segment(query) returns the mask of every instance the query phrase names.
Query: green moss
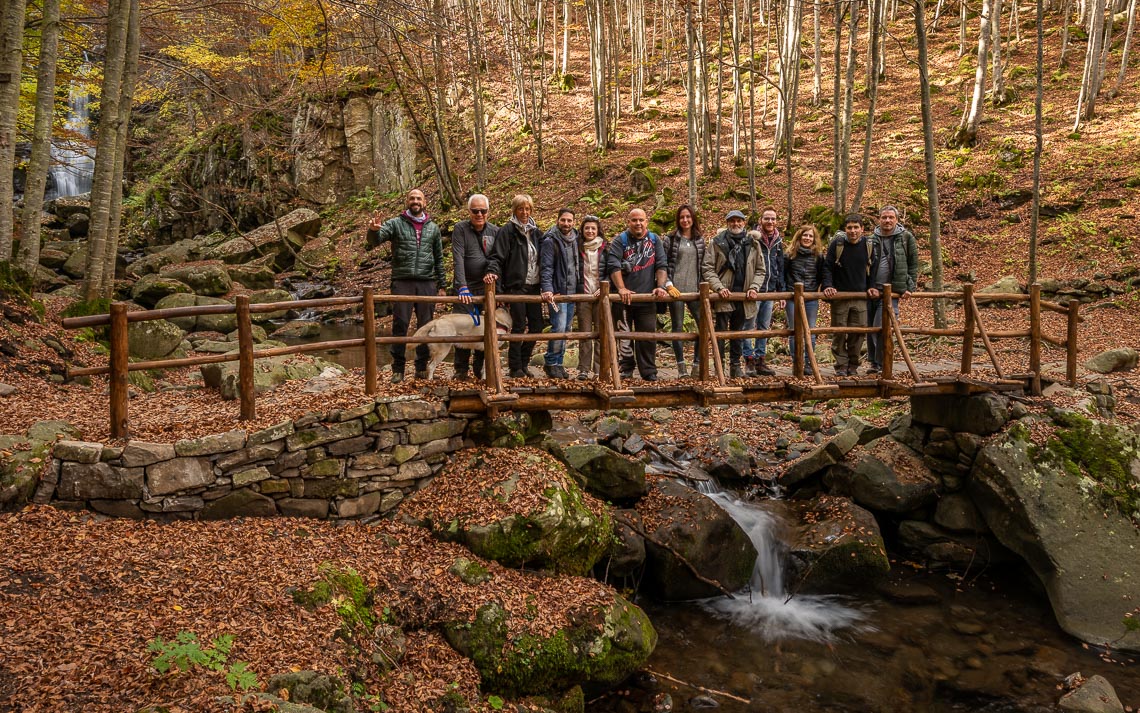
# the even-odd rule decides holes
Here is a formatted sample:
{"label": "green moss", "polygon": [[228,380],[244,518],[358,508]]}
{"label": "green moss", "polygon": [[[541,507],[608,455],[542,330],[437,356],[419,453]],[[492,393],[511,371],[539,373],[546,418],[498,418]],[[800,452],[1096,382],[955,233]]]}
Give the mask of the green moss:
{"label": "green moss", "polygon": [[1113,505],[1126,517],[1140,519],[1140,485],[1131,479],[1130,463],[1140,455],[1134,439],[1122,440],[1114,427],[1096,422],[1074,412],[1058,411],[1052,415],[1059,427],[1045,445],[1045,450],[1067,474],[1075,478],[1088,477],[1099,485],[1106,505]]}
{"label": "green moss", "polygon": [[23,269],[6,261],[0,261],[0,297],[7,297],[29,306],[33,301],[31,297],[34,285],[32,276]]}
{"label": "green moss", "polygon": [[468,585],[476,585],[488,581],[492,578],[487,568],[477,562],[464,558],[458,558],[449,569],[450,572]]}
{"label": "green moss", "polygon": [[821,430],[822,426],[822,420],[820,416],[808,415],[801,418],[799,424],[800,429],[804,431],[813,432]]}

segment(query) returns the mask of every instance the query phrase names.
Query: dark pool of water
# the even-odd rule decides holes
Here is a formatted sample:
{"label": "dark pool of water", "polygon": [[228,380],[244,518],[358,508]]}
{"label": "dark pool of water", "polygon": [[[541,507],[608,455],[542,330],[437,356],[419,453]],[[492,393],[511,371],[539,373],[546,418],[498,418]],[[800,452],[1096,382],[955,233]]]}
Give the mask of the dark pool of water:
{"label": "dark pool of water", "polygon": [[[333,323],[321,323],[321,331],[316,337],[286,339],[282,340],[290,345],[339,340],[356,339],[363,337],[363,325],[356,323],[331,322]],[[341,365],[349,369],[363,369],[365,363],[363,346],[356,348],[311,352],[309,354]],[[380,345],[377,350],[379,369],[391,364],[391,358],[388,345]]]}

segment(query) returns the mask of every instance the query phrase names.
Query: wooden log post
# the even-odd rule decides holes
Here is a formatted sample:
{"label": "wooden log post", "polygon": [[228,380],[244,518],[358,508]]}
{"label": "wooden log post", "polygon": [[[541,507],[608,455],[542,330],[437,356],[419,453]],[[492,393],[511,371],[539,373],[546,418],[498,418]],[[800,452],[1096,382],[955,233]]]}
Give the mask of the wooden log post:
{"label": "wooden log post", "polygon": [[119,302],[110,304],[110,366],[109,383],[110,405],[110,432],[112,438],[125,438],[128,434],[128,370],[129,360],[127,304]]}
{"label": "wooden log post", "polygon": [[[819,364],[816,358],[812,341],[812,330],[806,314],[806,303],[803,296],[802,283],[795,283],[801,290],[795,296],[796,302],[795,306],[797,321],[801,325],[804,337],[804,341],[802,345],[805,349],[803,353],[807,359],[807,365],[811,368],[815,383],[821,386],[824,382],[820,369]],[[803,366],[805,361],[801,358],[795,360]]]}
{"label": "wooden log post", "polygon": [[1041,393],[1041,340],[1042,336],[1041,315],[1041,286],[1035,282],[1030,288],[1030,345],[1029,368],[1032,373],[1031,394],[1038,397]]}
{"label": "wooden log post", "polygon": [[240,420],[253,420],[255,416],[254,352],[250,314],[250,304],[248,295],[238,295],[235,300],[239,350],[239,376]]}
{"label": "wooden log post", "polygon": [[715,324],[711,300],[712,292],[708,283],[702,283],[701,295],[702,303],[701,318],[705,326],[705,330],[711,343],[711,349],[713,373],[719,386],[723,387],[726,385],[723,362],[720,345],[717,340],[718,336]]}
{"label": "wooden log post", "polygon": [[882,364],[881,379],[890,380],[893,376],[893,335],[891,325],[891,318],[893,314],[892,286],[888,282],[884,287],[881,297],[882,301],[882,307],[881,329],[879,339],[882,346]]}
{"label": "wooden log post", "polygon": [[1075,387],[1077,382],[1078,327],[1079,323],[1079,309],[1080,303],[1074,299],[1068,303],[1066,339],[1066,378],[1070,387]]}
{"label": "wooden log post", "polygon": [[975,317],[973,311],[975,307],[974,294],[974,285],[967,282],[964,286],[963,299],[963,326],[962,333],[963,343],[960,370],[960,374],[969,374],[972,370]]}
{"label": "wooden log post", "polygon": [[501,393],[502,380],[497,323],[495,317],[497,309],[496,294],[496,282],[489,282],[485,287],[483,324],[485,385],[488,392],[495,394]]}
{"label": "wooden log post", "polygon": [[362,303],[364,342],[365,370],[365,384],[366,394],[372,395],[378,391],[378,360],[376,340],[375,297],[373,287],[364,287],[363,292]]}
{"label": "wooden log post", "polygon": [[713,349],[711,332],[705,318],[705,314],[711,310],[709,295],[711,289],[708,282],[702,282],[699,287],[700,301],[698,313],[697,326],[698,339],[695,348],[700,359],[698,378],[700,382],[707,382],[710,377],[710,356]]}
{"label": "wooden log post", "polygon": [[794,332],[793,337],[793,376],[801,379],[804,375],[803,361],[804,351],[807,336],[804,329],[806,322],[802,307],[804,303],[803,297],[804,287],[803,282],[796,282],[793,291],[794,296],[795,316],[792,327]]}

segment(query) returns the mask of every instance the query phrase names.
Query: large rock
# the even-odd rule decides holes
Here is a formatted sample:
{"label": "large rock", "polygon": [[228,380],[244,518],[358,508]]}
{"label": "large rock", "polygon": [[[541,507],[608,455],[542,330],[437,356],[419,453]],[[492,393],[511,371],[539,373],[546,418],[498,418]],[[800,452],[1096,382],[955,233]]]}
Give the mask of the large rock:
{"label": "large rock", "polygon": [[183,337],[183,332],[177,325],[165,320],[152,320],[132,323],[128,326],[128,346],[130,356],[143,360],[163,359],[175,352],[181,344]]}
{"label": "large rock", "polygon": [[904,513],[934,502],[937,497],[940,480],[923,462],[922,458],[889,436],[872,441],[862,450],[853,452],[841,463],[832,467],[823,480],[832,494],[851,496],[860,506],[881,512]]}
{"label": "large rock", "polygon": [[[206,252],[206,257],[232,264],[243,263],[264,255],[274,255],[277,266],[284,269],[292,265],[294,252],[304,246],[307,241],[318,234],[321,226],[321,218],[315,211],[305,208],[299,208],[276,220],[241,236],[227,241]],[[292,249],[284,244],[287,240]]]}
{"label": "large rock", "polygon": [[175,279],[152,274],[148,274],[139,279],[132,287],[131,296],[134,301],[147,308],[153,308],[160,300],[168,295],[176,293],[193,293],[192,289],[187,285]]}
{"label": "large rock", "polygon": [[752,473],[756,462],[745,441],[739,436],[732,433],[721,435],[716,442],[714,451],[705,467],[706,471],[719,479],[729,481],[737,481],[748,478]]}
{"label": "large rock", "polygon": [[606,500],[617,503],[632,503],[647,493],[644,462],[628,458],[607,447],[593,444],[569,445],[563,449],[565,461],[580,477],[583,485],[588,491]]}
{"label": "large rock", "polygon": [[1096,373],[1105,374],[1120,371],[1132,370],[1137,366],[1140,354],[1135,348],[1124,347],[1103,351],[1085,362],[1085,369]]}
{"label": "large rock", "polygon": [[346,101],[343,108],[343,132],[354,189],[359,191],[369,188],[379,193],[407,190],[415,184],[416,146],[414,136],[406,114],[399,105],[377,95],[370,97],[355,97]]}
{"label": "large rock", "polygon": [[889,573],[890,565],[877,522],[872,514],[846,498],[821,495],[809,501],[792,504],[801,524],[789,549],[789,569],[798,582],[791,587],[793,591],[847,591],[850,587],[872,583]]}
{"label": "large rock", "polygon": [[780,485],[786,488],[790,488],[823,471],[830,466],[840,462],[859,442],[860,436],[857,430],[848,428],[802,457],[798,459],[779,476],[778,481]]}
{"label": "large rock", "polygon": [[647,569],[645,583],[649,592],[664,600],[673,601],[694,599],[718,595],[722,590],[695,577],[681,559],[692,565],[703,578],[719,583],[724,590],[733,591],[741,589],[749,582],[758,553],[748,536],[724,509],[711,499],[673,481],[661,480],[654,484],[648,497],[639,502],[637,509],[642,518],[647,533],[646,544]]}
{"label": "large rock", "polygon": [[997,540],[1025,559],[1044,585],[1060,626],[1071,634],[1089,643],[1111,643],[1112,648],[1140,651],[1140,631],[1124,626],[1126,617],[1133,616],[1140,584],[1140,500],[1136,488],[1140,478],[1140,434],[1062,411],[1047,443],[1042,447],[1029,440],[1028,430],[1018,425],[985,446],[978,455],[968,489]]}
{"label": "large rock", "polygon": [[47,202],[44,206],[44,211],[54,215],[62,222],[76,214],[90,214],[90,193],[76,195],[59,197]]}
{"label": "large rock", "polygon": [[[215,315],[205,315],[174,317],[167,319],[187,332],[202,331],[228,333],[236,330],[236,314],[217,314]],[[155,305],[155,309],[198,306],[229,305],[229,301],[217,297],[201,296],[185,293],[176,293],[164,297]]]}
{"label": "large rock", "polygon": [[275,275],[272,269],[255,261],[247,264],[226,266],[228,273],[232,281],[242,285],[247,288],[253,290],[273,288],[275,281]]}
{"label": "large rock", "polygon": [[[271,288],[272,289],[256,290],[249,294],[250,305],[276,303],[293,301],[293,296],[283,289]],[[262,312],[251,314],[251,320],[255,323],[264,323],[273,320],[285,318],[288,310],[278,310],[273,312]]]}
{"label": "large rock", "polygon": [[551,631],[545,630],[532,631],[527,621],[512,621],[509,613],[496,603],[480,607],[473,622],[453,622],[444,625],[444,636],[455,649],[472,660],[480,672],[484,689],[514,696],[547,693],[582,685],[595,689],[611,687],[620,683],[643,664],[656,646],[657,635],[647,615],[640,609],[609,589],[593,582],[609,601],[574,613],[569,624]]}
{"label": "large rock", "polygon": [[582,493],[562,464],[543,452],[530,447],[518,449],[478,449],[462,452],[424,489],[402,503],[402,512],[423,522],[441,539],[461,542],[479,556],[513,567],[539,568],[567,574],[586,574],[607,550],[612,537],[612,522],[603,505]]}
{"label": "large rock", "polygon": [[88,251],[86,247],[81,247],[70,254],[61,267],[61,271],[70,277],[78,279],[84,277],[86,270],[86,263]]}
{"label": "large rock", "polygon": [[[256,394],[264,393],[288,381],[300,379],[311,379],[326,373],[344,373],[345,369],[339,365],[314,357],[303,355],[288,355],[256,359],[254,363],[254,385]],[[224,399],[237,399],[240,394],[239,366],[237,362],[220,363],[204,365],[199,368],[207,387],[218,388]]]}
{"label": "large rock", "polygon": [[201,512],[200,519],[205,520],[213,520],[230,519],[236,517],[271,517],[277,515],[277,510],[273,500],[244,487],[207,504]]}
{"label": "large rock", "polygon": [[204,240],[200,238],[181,240],[150,253],[134,261],[127,266],[126,273],[129,277],[141,277],[148,274],[157,273],[169,265],[194,261],[200,256]]}
{"label": "large rock", "polygon": [[144,477],[144,468],[125,468],[113,467],[106,463],[101,462],[92,464],[64,463],[62,467],[57,496],[65,500],[112,499],[130,499],[142,497]]}
{"label": "large rock", "polygon": [[995,282],[978,290],[978,294],[1021,294],[1023,291],[1016,277],[1010,276],[1004,276]]}
{"label": "large rock", "polygon": [[195,294],[207,296],[219,296],[227,294],[232,288],[232,281],[229,274],[224,265],[217,263],[206,262],[187,265],[177,265],[163,268],[159,274],[163,277],[177,280],[189,286]]}
{"label": "large rock", "polygon": [[989,435],[1000,430],[1009,419],[1009,404],[1007,398],[991,393],[985,393],[973,396],[917,395],[911,397],[911,417],[914,422],[947,428],[951,431],[971,433],[979,435]]}
{"label": "large rock", "polygon": [[164,495],[205,486],[213,482],[215,478],[210,461],[205,458],[181,457],[156,463],[147,468],[147,485],[151,496]]}
{"label": "large rock", "polygon": [[1061,710],[1073,713],[1124,713],[1124,708],[1111,684],[1102,676],[1094,675],[1082,683],[1080,687],[1068,693],[1059,700],[1058,706]]}

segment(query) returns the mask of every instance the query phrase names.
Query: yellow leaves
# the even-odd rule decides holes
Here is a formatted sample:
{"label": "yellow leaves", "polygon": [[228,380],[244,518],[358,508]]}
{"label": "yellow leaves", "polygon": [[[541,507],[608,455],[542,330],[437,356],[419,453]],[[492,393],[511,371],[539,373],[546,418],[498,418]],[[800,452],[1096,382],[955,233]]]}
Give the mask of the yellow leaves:
{"label": "yellow leaves", "polygon": [[161,53],[178,60],[187,66],[215,74],[220,74],[230,72],[239,72],[252,65],[252,60],[245,56],[225,56],[217,53],[199,37],[186,44],[172,45],[162,48]]}

